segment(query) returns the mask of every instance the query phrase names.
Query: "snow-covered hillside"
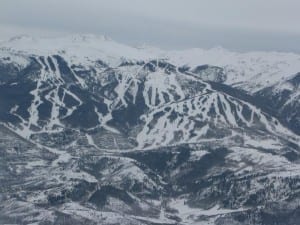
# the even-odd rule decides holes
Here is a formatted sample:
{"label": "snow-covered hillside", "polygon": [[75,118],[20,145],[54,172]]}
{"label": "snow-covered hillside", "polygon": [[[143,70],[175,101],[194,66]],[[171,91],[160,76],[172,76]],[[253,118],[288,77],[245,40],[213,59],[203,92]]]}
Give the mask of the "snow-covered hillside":
{"label": "snow-covered hillside", "polygon": [[56,38],[36,38],[25,36],[14,37],[7,41],[3,41],[0,45],[0,49],[8,49],[13,52],[19,51],[31,54],[44,55],[50,55],[60,53],[71,59],[75,63],[87,63],[91,60],[96,60],[100,58],[111,66],[117,66],[123,61],[146,61],[152,59],[165,59],[177,66],[186,66],[192,69],[202,65],[208,65],[217,66],[223,68],[227,78],[224,83],[246,90],[253,93],[264,88],[289,79],[292,76],[300,71],[300,55],[292,53],[268,52],[255,52],[243,53],[233,52],[219,47],[205,50],[196,48],[194,49],[175,51],[167,51],[148,46],[132,47],[120,44],[105,36],[87,35],[73,35],[69,36]]}
{"label": "snow-covered hillside", "polygon": [[267,52],[238,53],[218,48],[207,50],[166,51],[150,47],[132,47],[117,43],[107,37],[90,35],[77,35],[59,38],[46,38],[18,37],[0,43],[0,184],[0,224],[151,224],[271,224],[278,223],[278,215],[289,225],[299,220],[300,151],[299,86],[300,56],[295,54]]}

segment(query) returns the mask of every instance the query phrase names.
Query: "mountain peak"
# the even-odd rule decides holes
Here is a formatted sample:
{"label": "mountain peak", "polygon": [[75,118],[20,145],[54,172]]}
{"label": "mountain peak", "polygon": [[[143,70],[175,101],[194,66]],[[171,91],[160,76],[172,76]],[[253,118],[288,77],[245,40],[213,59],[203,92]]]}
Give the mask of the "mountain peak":
{"label": "mountain peak", "polygon": [[14,36],[9,39],[8,42],[11,42],[25,40],[31,40],[35,39],[31,36],[27,35],[16,35],[18,36]]}
{"label": "mountain peak", "polygon": [[84,41],[82,42],[89,41],[112,41],[112,40],[109,36],[103,35],[87,34],[76,34],[72,35],[66,37],[69,38],[73,41],[78,42]]}
{"label": "mountain peak", "polygon": [[[300,139],[298,74],[300,67],[300,57],[296,55],[265,53],[239,53],[217,48],[207,50],[197,49],[182,51],[165,51],[149,47],[136,48],[120,44],[104,36],[78,35],[52,38],[16,37],[0,45],[0,222],[7,224],[15,223],[24,224],[68,224],[130,224],[255,224],[266,224],[279,216],[292,218],[291,223],[280,223],[286,225],[296,224],[299,219],[298,212],[300,175]],[[270,87],[282,78],[289,80]],[[254,94],[244,92],[250,87]],[[261,93],[254,92],[263,88]]]}
{"label": "mountain peak", "polygon": [[100,35],[92,34],[86,33],[88,34],[69,34],[71,35],[53,37],[41,36],[37,37],[28,35],[27,34],[14,36],[8,39],[7,42],[29,41],[36,41],[57,40],[61,41],[63,40],[67,40],[71,42],[78,42],[97,41],[112,41],[112,39],[106,35]]}
{"label": "mountain peak", "polygon": [[94,61],[101,60],[112,66],[116,66],[125,60],[134,61],[145,61],[164,58],[169,60],[170,63],[179,67],[185,65],[191,68],[195,68],[202,65],[212,65],[224,68],[227,76],[226,84],[242,86],[246,90],[250,92],[255,92],[261,89],[267,85],[270,86],[282,80],[286,80],[292,75],[300,71],[300,56],[296,54],[267,52],[255,52],[241,53],[231,51],[219,46],[209,49],[194,48],[185,50],[176,50],[170,51],[164,50],[148,45],[131,46],[119,43],[104,35],[84,34],[72,34],[61,37],[45,37],[38,38],[25,35],[14,37],[7,41],[0,42],[0,48],[13,52],[20,52],[43,56],[55,55],[61,53],[68,58],[84,64],[88,63],[88,61]]}

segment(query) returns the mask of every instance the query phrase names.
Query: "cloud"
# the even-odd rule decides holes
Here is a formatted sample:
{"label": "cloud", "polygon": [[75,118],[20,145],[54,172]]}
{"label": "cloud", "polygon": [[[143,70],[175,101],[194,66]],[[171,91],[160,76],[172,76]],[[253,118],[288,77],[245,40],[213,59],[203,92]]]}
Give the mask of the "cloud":
{"label": "cloud", "polygon": [[144,42],[170,48],[197,47],[211,47],[215,45],[223,45],[230,48],[243,49],[256,49],[293,50],[298,48],[295,43],[300,34],[300,15],[298,11],[300,4],[300,0],[221,0],[111,0],[22,0],[1,0],[0,15],[1,27],[0,39],[14,33],[24,33],[42,36],[69,33],[87,33],[106,34],[119,41],[130,43],[139,43]]}

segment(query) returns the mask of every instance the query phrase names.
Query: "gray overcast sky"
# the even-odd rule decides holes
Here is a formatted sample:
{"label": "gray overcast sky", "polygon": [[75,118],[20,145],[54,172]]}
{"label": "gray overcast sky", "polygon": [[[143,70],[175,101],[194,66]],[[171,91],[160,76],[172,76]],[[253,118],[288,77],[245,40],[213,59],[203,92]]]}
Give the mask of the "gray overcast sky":
{"label": "gray overcast sky", "polygon": [[237,50],[271,50],[300,52],[300,0],[0,0],[0,39],[6,39],[12,36],[23,34],[27,34],[35,36],[59,36],[70,33],[86,33],[105,34],[118,41],[131,44],[139,44],[144,43],[161,47],[175,49],[195,47],[207,48],[217,46],[222,46],[226,48]]}

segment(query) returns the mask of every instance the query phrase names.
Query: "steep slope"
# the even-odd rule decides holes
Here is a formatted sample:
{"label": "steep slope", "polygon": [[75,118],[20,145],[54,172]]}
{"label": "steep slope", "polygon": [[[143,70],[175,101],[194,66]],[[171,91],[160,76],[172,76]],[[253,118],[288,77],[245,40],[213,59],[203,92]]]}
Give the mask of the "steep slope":
{"label": "steep slope", "polygon": [[[46,134],[53,138],[55,144],[63,134],[66,143],[58,143],[63,144],[70,143],[85,133],[88,142],[99,147],[129,149],[172,145],[182,143],[190,143],[221,140],[240,136],[242,129],[246,136],[257,135],[265,139],[267,134],[277,137],[289,135],[293,138],[293,134],[285,129],[276,118],[269,116],[253,105],[213,89],[209,84],[200,80],[192,73],[180,73],[175,66],[164,61],[154,60],[147,62],[138,62],[129,64],[123,63],[117,68],[110,68],[104,61],[99,65],[98,60],[92,68],[84,65],[75,65],[58,55],[51,56],[28,56],[29,65],[23,68],[16,74],[16,78],[4,76],[1,86],[3,107],[1,116],[4,121],[14,126],[19,134],[26,138],[43,141]],[[114,140],[113,146],[101,143],[103,132]],[[13,67],[13,64],[5,64],[2,70]],[[82,130],[78,134],[78,127]],[[9,69],[5,73],[10,73]]]}
{"label": "steep slope", "polygon": [[218,48],[208,50],[196,49],[181,51],[174,51],[160,54],[165,56],[171,62],[177,65],[181,65],[182,71],[191,71],[196,74],[202,79],[225,84],[243,91],[256,98],[259,105],[269,108],[281,108],[275,113],[279,120],[295,132],[299,134],[299,123],[298,92],[297,85],[294,85],[293,77],[300,72],[300,56],[293,53],[265,52],[257,52],[243,53],[231,52],[225,49]]}
{"label": "steep slope", "polygon": [[[288,124],[280,122],[280,114],[261,106],[265,98],[260,92],[254,97],[228,85],[232,75],[226,66],[215,63],[204,63],[189,67],[184,58],[177,58],[177,52],[168,53],[156,49],[134,48],[119,44],[107,38],[88,35],[51,39],[35,39],[28,37],[20,37],[0,44],[0,120],[1,182],[0,201],[0,223],[47,224],[69,223],[78,224],[278,224],[295,224],[299,219],[299,156],[299,136],[287,128]],[[288,82],[294,88],[285,98],[289,98],[298,90],[296,75]],[[266,62],[249,60],[261,71]],[[211,50],[211,55],[218,54],[221,58],[229,52],[221,54],[220,50]],[[266,89],[258,87],[250,91],[261,90],[264,94]],[[279,83],[274,82],[273,91]],[[204,52],[207,57],[211,57],[209,52]],[[240,70],[245,67],[238,63]],[[265,71],[273,71],[268,66]],[[249,88],[250,83],[243,83]],[[293,59],[296,55],[288,55]],[[275,62],[278,56],[274,54]]]}
{"label": "steep slope", "polygon": [[197,69],[198,66],[207,65],[214,66],[223,69],[223,73],[226,74],[226,78],[222,80],[225,84],[242,89],[250,93],[256,92],[262,89],[273,85],[280,81],[287,80],[300,71],[300,56],[296,54],[292,53],[266,52],[254,52],[244,53],[232,52],[222,48],[214,48],[209,50],[195,49],[180,51],[173,51],[161,54],[169,59],[170,62],[179,66],[186,66],[193,70]]}
{"label": "steep slope", "polygon": [[265,88],[255,94],[256,97],[265,100],[270,106],[275,108],[278,110],[277,112],[282,121],[286,121],[286,124],[290,124],[291,129],[298,134],[300,134],[300,87],[300,73],[298,73],[286,81],[276,83],[275,85]]}

